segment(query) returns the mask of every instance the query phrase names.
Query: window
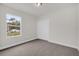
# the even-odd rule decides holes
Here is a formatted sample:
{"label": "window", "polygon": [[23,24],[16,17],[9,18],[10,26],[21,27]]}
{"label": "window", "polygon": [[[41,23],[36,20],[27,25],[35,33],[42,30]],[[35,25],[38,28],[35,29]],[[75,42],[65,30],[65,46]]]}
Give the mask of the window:
{"label": "window", "polygon": [[14,36],[21,35],[21,25],[20,27],[21,23],[21,17],[12,15],[11,14],[7,14],[6,17],[7,29],[7,36]]}

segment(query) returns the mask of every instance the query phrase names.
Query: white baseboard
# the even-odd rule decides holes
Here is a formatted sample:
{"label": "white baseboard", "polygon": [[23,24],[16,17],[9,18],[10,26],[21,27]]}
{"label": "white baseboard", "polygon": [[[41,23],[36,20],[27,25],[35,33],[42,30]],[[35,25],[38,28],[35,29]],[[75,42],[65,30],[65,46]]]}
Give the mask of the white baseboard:
{"label": "white baseboard", "polygon": [[32,38],[32,39],[22,41],[14,43],[14,44],[7,45],[0,47],[0,51],[1,50],[14,46],[27,42],[33,40],[37,39],[36,38]]}
{"label": "white baseboard", "polygon": [[[31,38],[33,39],[26,40],[19,42],[18,42],[14,44],[7,45],[2,47],[0,47],[0,51],[1,50],[14,46],[27,42],[33,40],[38,39],[40,38]],[[78,47],[72,46],[65,44],[59,42],[49,41],[51,40],[41,39],[52,43],[54,43],[65,46],[73,48],[78,49],[78,51],[79,51]]]}
{"label": "white baseboard", "polygon": [[52,43],[58,44],[63,46],[70,47],[76,49],[78,49],[78,47],[72,45],[64,44],[60,42],[50,41],[52,40],[41,39]]}
{"label": "white baseboard", "polygon": [[[77,47],[73,46],[74,45],[64,44],[60,42],[54,42],[53,40],[54,43],[65,46],[77,49]],[[50,42],[50,41],[49,40],[49,42]]]}

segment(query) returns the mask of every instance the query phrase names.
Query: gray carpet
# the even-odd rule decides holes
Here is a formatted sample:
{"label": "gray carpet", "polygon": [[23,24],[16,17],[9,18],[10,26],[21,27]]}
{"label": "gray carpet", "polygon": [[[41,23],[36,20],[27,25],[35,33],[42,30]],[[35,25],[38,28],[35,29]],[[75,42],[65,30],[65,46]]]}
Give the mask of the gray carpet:
{"label": "gray carpet", "polygon": [[46,42],[48,41],[40,40],[35,40],[28,42],[24,44],[13,47],[2,51],[0,51],[0,56],[77,56],[78,55],[78,51],[75,49],[63,46],[57,44]]}

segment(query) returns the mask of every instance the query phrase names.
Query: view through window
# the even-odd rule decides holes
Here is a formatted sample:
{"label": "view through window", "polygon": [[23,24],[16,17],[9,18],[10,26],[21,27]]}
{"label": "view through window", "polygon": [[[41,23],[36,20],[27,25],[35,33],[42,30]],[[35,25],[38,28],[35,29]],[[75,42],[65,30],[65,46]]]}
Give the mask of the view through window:
{"label": "view through window", "polygon": [[7,36],[14,36],[21,35],[21,25],[20,27],[21,23],[21,17],[12,15],[11,14],[7,14],[6,17],[7,21],[6,19],[7,25]]}

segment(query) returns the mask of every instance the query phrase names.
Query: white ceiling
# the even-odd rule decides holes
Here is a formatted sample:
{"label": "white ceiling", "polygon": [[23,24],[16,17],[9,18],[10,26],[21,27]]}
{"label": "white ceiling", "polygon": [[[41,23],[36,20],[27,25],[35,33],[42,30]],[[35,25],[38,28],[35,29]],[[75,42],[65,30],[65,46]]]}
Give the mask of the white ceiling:
{"label": "white ceiling", "polygon": [[5,3],[2,5],[5,5],[11,8],[13,8],[27,13],[31,14],[35,16],[40,16],[50,12],[53,11],[59,10],[61,6],[62,7],[72,5],[74,4],[70,4],[64,3],[66,4],[54,3],[43,3],[43,5],[39,7],[36,7],[34,4],[36,3]]}

